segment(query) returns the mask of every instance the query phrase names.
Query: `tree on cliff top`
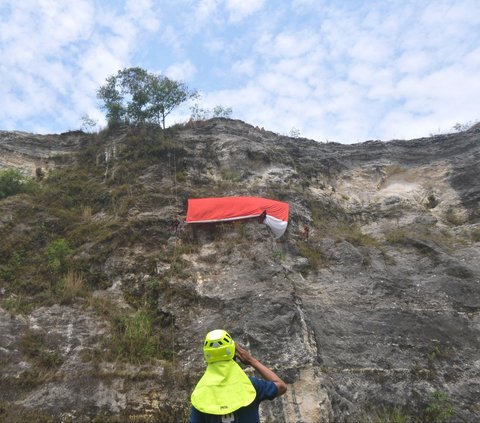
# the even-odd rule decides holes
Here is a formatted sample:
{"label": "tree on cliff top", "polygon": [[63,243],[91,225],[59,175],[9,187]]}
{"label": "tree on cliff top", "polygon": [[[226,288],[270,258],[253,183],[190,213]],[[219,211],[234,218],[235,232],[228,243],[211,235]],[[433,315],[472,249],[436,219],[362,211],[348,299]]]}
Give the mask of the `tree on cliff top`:
{"label": "tree on cliff top", "polygon": [[102,107],[106,112],[106,117],[109,123],[125,122],[138,123],[153,123],[162,126],[165,130],[165,119],[174,108],[196,95],[196,91],[190,91],[185,83],[172,80],[167,77],[151,73],[139,67],[132,67],[118,71],[116,75],[110,76],[106,79],[106,83],[97,90],[97,96],[103,103]]}

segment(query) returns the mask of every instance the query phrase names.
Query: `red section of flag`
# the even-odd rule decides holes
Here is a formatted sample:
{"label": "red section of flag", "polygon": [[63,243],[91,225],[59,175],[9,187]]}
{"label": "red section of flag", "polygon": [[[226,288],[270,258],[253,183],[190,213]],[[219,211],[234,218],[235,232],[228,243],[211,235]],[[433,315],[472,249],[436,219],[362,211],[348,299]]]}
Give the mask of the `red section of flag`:
{"label": "red section of flag", "polygon": [[264,213],[267,215],[286,222],[288,221],[289,207],[288,203],[257,197],[223,197],[221,198],[211,198],[189,199],[186,220],[187,223],[215,222],[249,218],[260,216]]}

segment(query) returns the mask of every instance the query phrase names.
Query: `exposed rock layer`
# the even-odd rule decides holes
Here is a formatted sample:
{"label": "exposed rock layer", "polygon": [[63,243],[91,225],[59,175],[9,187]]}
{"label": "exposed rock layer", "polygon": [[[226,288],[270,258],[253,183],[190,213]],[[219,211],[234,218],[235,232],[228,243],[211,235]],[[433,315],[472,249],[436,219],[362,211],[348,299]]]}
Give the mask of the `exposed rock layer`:
{"label": "exposed rock layer", "polygon": [[[124,181],[136,194],[119,226],[133,227],[142,234],[141,240],[111,250],[100,268],[108,283],[92,294],[94,298],[109,298],[119,309],[132,310],[131,297],[141,297],[149,281],[164,278],[156,307],[166,320],[166,329],[173,332],[174,361],[158,360],[142,366],[84,359],[85,352],[101,348],[109,330],[107,321],[92,309],[80,304],[43,306],[22,317],[0,309],[0,344],[1,376],[5,383],[0,400],[26,410],[37,410],[64,421],[90,421],[97,415],[132,416],[149,421],[167,408],[181,416],[191,388],[202,370],[201,343],[205,332],[222,326],[290,384],[287,395],[262,406],[264,422],[358,422],[377,409],[397,407],[421,419],[437,391],[444,393],[442,407],[451,403],[457,412],[450,421],[475,422],[480,419],[480,280],[479,215],[480,131],[475,127],[467,132],[409,141],[371,141],[351,146],[289,138],[255,128],[240,121],[216,119],[174,132],[175,149],[158,158],[158,162],[143,169],[137,181]],[[188,227],[183,225],[164,243],[157,233],[184,210],[187,196],[244,195],[274,196],[291,204],[291,221],[286,235],[276,242],[266,227],[253,222],[217,227]],[[19,167],[34,176],[36,169],[75,164],[74,153],[88,147],[90,135],[80,134],[42,136],[1,132],[0,137],[0,167]],[[20,343],[33,333],[41,336],[43,349],[59,355],[62,364],[29,384],[27,378],[35,369]],[[105,172],[105,180],[117,178],[124,160],[120,153],[129,141],[125,129],[107,136],[95,163]],[[21,200],[5,199],[1,204],[4,230],[22,232],[18,224],[12,228],[8,224]],[[172,273],[173,260],[162,259],[165,249],[177,251],[184,269],[181,276]],[[78,247],[77,256],[88,257],[96,247],[93,241]],[[91,217],[99,221],[109,219],[107,210]],[[9,287],[2,283],[2,296],[8,297]]]}

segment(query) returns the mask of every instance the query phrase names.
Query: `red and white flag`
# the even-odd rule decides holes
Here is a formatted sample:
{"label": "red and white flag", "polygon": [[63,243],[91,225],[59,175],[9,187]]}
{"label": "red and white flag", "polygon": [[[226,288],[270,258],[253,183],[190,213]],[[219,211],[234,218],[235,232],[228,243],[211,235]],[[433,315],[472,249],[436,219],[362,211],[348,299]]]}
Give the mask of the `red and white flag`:
{"label": "red and white flag", "polygon": [[283,235],[288,225],[289,203],[257,197],[222,197],[220,198],[209,198],[189,199],[188,204],[186,220],[187,223],[201,223],[229,221],[259,217],[265,214],[264,223],[270,227],[275,237],[278,238]]}

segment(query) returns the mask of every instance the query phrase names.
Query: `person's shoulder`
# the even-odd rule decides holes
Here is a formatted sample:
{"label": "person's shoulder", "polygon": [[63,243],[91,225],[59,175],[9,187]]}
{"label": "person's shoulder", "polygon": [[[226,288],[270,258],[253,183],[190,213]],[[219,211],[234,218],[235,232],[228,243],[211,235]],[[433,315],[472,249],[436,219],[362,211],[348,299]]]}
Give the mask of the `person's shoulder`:
{"label": "person's shoulder", "polygon": [[262,401],[265,399],[272,399],[278,396],[278,388],[274,382],[268,381],[251,376],[249,378],[257,393],[257,400]]}

